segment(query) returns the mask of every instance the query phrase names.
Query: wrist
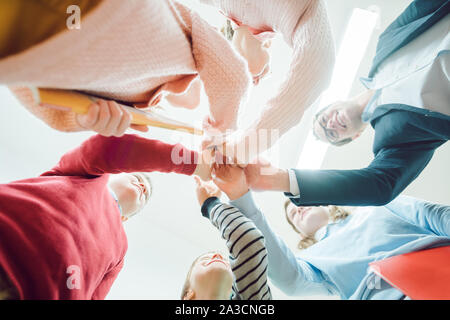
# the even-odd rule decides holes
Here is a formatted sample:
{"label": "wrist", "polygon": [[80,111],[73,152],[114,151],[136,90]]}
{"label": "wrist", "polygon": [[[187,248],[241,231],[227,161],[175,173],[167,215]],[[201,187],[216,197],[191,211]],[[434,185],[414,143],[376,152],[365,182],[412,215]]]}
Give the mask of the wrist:
{"label": "wrist", "polygon": [[247,188],[239,190],[234,190],[227,193],[228,198],[232,201],[240,198],[244,195],[249,191],[249,190],[248,186]]}
{"label": "wrist", "polygon": [[269,177],[270,183],[270,190],[274,191],[289,192],[290,192],[290,183],[288,170],[284,169],[278,169],[276,173],[275,173]]}

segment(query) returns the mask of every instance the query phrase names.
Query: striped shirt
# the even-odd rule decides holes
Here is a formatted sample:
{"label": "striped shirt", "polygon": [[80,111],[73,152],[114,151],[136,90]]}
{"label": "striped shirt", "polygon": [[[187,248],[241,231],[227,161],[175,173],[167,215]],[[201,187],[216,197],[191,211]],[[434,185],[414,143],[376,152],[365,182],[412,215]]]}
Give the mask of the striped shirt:
{"label": "striped shirt", "polygon": [[267,273],[268,263],[264,237],[260,231],[251,220],[247,218],[236,208],[230,205],[221,203],[218,198],[213,197],[206,200],[202,207],[202,214],[209,219],[214,226],[219,229],[222,237],[226,242],[230,255],[229,259],[234,277],[231,300],[272,300],[272,295],[267,280]]}

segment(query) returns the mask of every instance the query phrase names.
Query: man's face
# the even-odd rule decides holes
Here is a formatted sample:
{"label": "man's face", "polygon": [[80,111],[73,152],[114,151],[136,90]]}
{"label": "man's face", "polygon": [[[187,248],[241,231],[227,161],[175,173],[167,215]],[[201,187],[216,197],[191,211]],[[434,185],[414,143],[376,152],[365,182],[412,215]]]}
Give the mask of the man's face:
{"label": "man's face", "polygon": [[365,125],[362,121],[361,117],[362,115],[361,109],[356,105],[350,102],[336,102],[324,110],[317,113],[313,125],[313,129],[316,136],[322,141],[334,144],[343,140],[356,138],[361,132]]}
{"label": "man's face", "polygon": [[109,185],[115,193],[122,209],[122,216],[123,220],[127,220],[131,216],[143,208],[149,199],[151,187],[143,175],[136,173],[129,174],[127,173],[124,173],[112,176]]}

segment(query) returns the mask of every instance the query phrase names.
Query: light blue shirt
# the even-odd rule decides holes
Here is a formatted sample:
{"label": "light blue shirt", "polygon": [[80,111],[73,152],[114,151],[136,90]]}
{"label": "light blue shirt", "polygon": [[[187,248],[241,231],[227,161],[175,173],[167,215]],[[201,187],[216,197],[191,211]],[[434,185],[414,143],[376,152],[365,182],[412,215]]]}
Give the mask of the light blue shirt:
{"label": "light blue shirt", "polygon": [[344,220],[327,226],[318,232],[320,241],[295,256],[280,237],[274,233],[261,212],[255,204],[250,192],[231,203],[249,218],[253,220],[265,237],[269,266],[268,274],[273,284],[289,295],[338,295],[343,299],[403,299],[404,295],[369,271],[369,263],[392,256],[443,245],[450,245],[450,206],[433,204],[402,195],[384,207],[361,207]]}
{"label": "light blue shirt", "polygon": [[108,186],[108,191],[109,189],[110,193],[116,202],[120,212],[121,217],[122,215],[122,209],[119,203],[118,198],[113,190]]}
{"label": "light blue shirt", "polygon": [[365,122],[369,121],[374,111],[379,105],[390,104],[401,104],[442,113],[450,116],[450,15],[448,15],[414,40],[394,53],[381,64],[373,79],[361,78],[362,83],[369,89],[376,91],[363,112],[362,118]]}

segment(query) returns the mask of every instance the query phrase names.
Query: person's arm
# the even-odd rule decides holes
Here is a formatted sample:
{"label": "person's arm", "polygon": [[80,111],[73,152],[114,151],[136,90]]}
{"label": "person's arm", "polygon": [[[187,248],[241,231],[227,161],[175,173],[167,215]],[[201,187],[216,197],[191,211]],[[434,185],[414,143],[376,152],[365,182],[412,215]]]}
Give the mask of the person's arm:
{"label": "person's arm", "polygon": [[264,237],[251,220],[247,218],[236,208],[230,205],[224,204],[216,197],[212,197],[207,199],[202,206],[202,215],[210,219],[211,223],[220,231],[222,237],[226,242],[230,255],[230,262],[235,279],[233,286],[234,299],[249,300],[268,300],[272,299],[271,291],[267,282],[267,252],[264,241]]}
{"label": "person's arm", "polygon": [[396,215],[406,220],[411,223],[431,231],[437,235],[445,237],[450,237],[450,206],[432,203],[419,199],[407,196],[400,196],[385,206],[386,208]]}
{"label": "person's arm", "polygon": [[186,27],[191,31],[192,50],[198,73],[203,83],[204,89],[209,101],[210,114],[207,121],[204,124],[206,130],[212,134],[226,131],[228,129],[234,130],[236,127],[236,123],[241,102],[245,100],[250,84],[250,76],[246,62],[239,55],[231,46],[225,38],[219,34],[217,30],[206,22],[197,14],[189,10],[180,4],[176,4],[179,12],[187,23]]}
{"label": "person's arm", "polygon": [[[261,153],[275,144],[277,140],[293,127],[300,123],[304,113],[328,86],[330,82],[335,58],[334,43],[325,7],[322,1],[312,1],[310,6],[301,18],[292,34],[282,34],[293,50],[293,54],[290,67],[285,80],[281,85],[277,93],[267,103],[258,119],[242,133],[230,138],[226,153],[233,154],[233,150],[245,150],[243,146],[247,146],[252,139],[247,138],[263,130],[267,131],[267,142],[259,145],[257,152]],[[237,154],[237,160],[241,163],[247,163],[256,156],[256,148],[250,148],[249,154],[244,158]],[[272,129],[276,134],[271,135]]]}
{"label": "person's arm", "polygon": [[156,140],[151,140],[135,135],[125,135],[119,138],[115,137],[104,137],[99,135],[95,135],[87,140],[78,147],[64,155],[59,162],[50,172],[44,173],[44,175],[64,175],[97,176],[108,173],[115,174],[123,172],[150,172],[154,171],[163,172],[171,172],[188,175],[193,174],[197,167],[198,153],[187,149],[180,144],[172,145]]}
{"label": "person's arm", "polygon": [[328,287],[320,271],[316,269],[308,263],[300,258],[296,258],[292,251],[288,247],[281,238],[277,236],[268,223],[263,215],[254,202],[251,192],[249,192],[240,198],[230,202],[232,205],[240,210],[243,214],[254,222],[256,226],[262,233],[265,239],[266,246],[268,253],[268,271],[269,279],[280,289],[285,293],[289,295],[328,295],[333,293]]}
{"label": "person's arm", "polygon": [[433,156],[435,149],[441,145],[444,141],[434,141],[429,143],[404,145],[394,148],[381,149],[367,168],[352,170],[304,170],[294,169],[298,182],[299,196],[293,196],[288,193],[286,194],[296,206],[328,205],[371,206],[379,206],[387,204],[394,199],[421,173]]}
{"label": "person's arm", "polygon": [[105,136],[122,136],[129,127],[144,132],[148,131],[148,127],[144,125],[139,125],[131,124],[131,114],[123,107],[119,105],[114,101],[100,99],[89,107],[88,113],[84,114],[77,114],[71,111],[59,110],[58,107],[44,106],[37,103],[33,91],[27,87],[8,87],[11,91],[25,108],[52,128],[59,131],[66,132],[93,131]]}

